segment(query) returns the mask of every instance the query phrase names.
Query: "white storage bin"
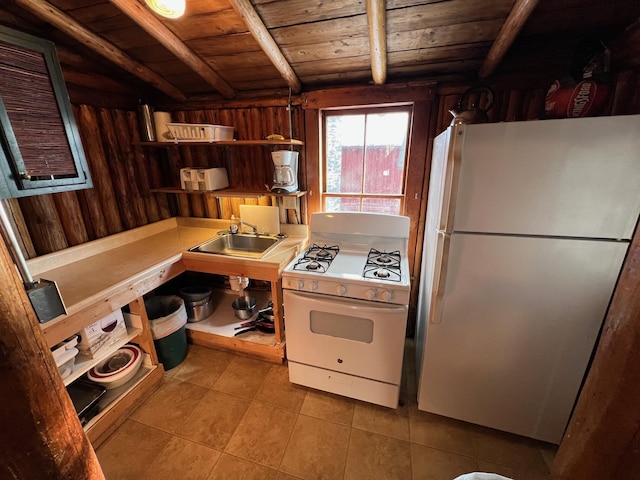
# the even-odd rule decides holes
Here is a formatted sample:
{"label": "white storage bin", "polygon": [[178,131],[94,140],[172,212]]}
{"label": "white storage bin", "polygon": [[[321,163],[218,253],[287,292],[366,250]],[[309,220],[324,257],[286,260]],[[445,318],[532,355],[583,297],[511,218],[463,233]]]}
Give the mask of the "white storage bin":
{"label": "white storage bin", "polygon": [[67,339],[51,348],[51,351],[54,358],[57,361],[69,350],[77,346],[78,340],[78,335],[73,335]]}
{"label": "white storage bin", "polygon": [[180,169],[181,188],[187,190],[209,191],[223,189],[229,186],[228,178],[226,169],[222,167],[218,168],[192,168],[188,167]]}
{"label": "white storage bin", "polygon": [[177,123],[168,123],[167,125],[174,140],[180,142],[204,142],[227,141],[233,140],[234,127],[221,125],[199,124]]}
{"label": "white storage bin", "polygon": [[64,353],[57,358],[55,358],[56,365],[61,376],[64,379],[71,375],[74,370],[75,359],[79,352],[77,348],[73,347],[65,350],[64,349]]}

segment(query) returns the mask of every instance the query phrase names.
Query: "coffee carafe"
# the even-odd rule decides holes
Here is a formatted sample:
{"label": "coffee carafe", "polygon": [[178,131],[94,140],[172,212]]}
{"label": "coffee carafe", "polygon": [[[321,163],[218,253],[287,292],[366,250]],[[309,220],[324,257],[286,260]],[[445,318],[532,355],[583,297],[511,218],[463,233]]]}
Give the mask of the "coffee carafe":
{"label": "coffee carafe", "polygon": [[298,191],[298,182],[297,178],[298,162],[298,152],[281,150],[271,153],[274,166],[274,171],[273,180],[274,184],[270,191],[276,193],[290,193]]}

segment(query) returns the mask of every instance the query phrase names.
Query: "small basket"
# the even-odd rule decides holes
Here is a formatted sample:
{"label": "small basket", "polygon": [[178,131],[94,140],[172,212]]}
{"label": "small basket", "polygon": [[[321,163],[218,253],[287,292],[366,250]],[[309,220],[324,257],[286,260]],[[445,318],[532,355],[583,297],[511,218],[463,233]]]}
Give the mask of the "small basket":
{"label": "small basket", "polygon": [[205,142],[228,141],[233,140],[234,127],[220,125],[200,124],[176,123],[166,123],[175,142]]}

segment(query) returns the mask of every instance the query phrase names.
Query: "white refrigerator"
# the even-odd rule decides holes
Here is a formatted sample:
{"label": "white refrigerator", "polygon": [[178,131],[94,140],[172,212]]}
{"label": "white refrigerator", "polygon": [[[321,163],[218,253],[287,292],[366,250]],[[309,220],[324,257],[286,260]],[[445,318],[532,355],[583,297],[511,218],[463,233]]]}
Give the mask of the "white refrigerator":
{"label": "white refrigerator", "polygon": [[561,441],[582,382],[640,213],[640,115],[451,126],[435,139],[432,158],[419,297],[416,343],[418,409],[557,444]]}

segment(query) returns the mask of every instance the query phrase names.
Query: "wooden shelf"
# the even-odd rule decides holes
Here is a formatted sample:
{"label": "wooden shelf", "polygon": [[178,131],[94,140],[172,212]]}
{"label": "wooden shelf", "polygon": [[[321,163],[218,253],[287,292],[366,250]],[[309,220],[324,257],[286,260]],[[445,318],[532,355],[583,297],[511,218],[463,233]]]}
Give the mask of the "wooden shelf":
{"label": "wooden shelf", "polygon": [[299,191],[286,194],[275,193],[270,191],[264,191],[260,192],[234,189],[213,190],[209,191],[193,190],[186,190],[175,187],[162,187],[160,188],[156,188],[150,189],[151,192],[160,193],[173,193],[196,194],[210,194],[216,197],[233,197],[256,198],[265,196],[288,197],[300,198],[308,193],[305,191]]}
{"label": "wooden shelf", "polygon": [[127,335],[113,345],[106,349],[97,356],[93,358],[79,354],[76,358],[74,364],[74,371],[67,377],[63,379],[65,386],[70,384],[103,360],[105,359],[134,338],[142,333],[142,329],[127,326]]}
{"label": "wooden shelf", "polygon": [[238,140],[226,141],[204,142],[179,141],[173,142],[132,142],[133,145],[159,147],[163,147],[167,148],[177,146],[301,146],[305,144],[299,140],[292,139],[290,140]]}
{"label": "wooden shelf", "polygon": [[164,371],[161,366],[144,363],[131,381],[115,389],[111,390],[99,400],[100,412],[83,427],[94,448],[100,446],[119,425],[123,423],[129,413],[140,404],[158,387],[162,380]]}

